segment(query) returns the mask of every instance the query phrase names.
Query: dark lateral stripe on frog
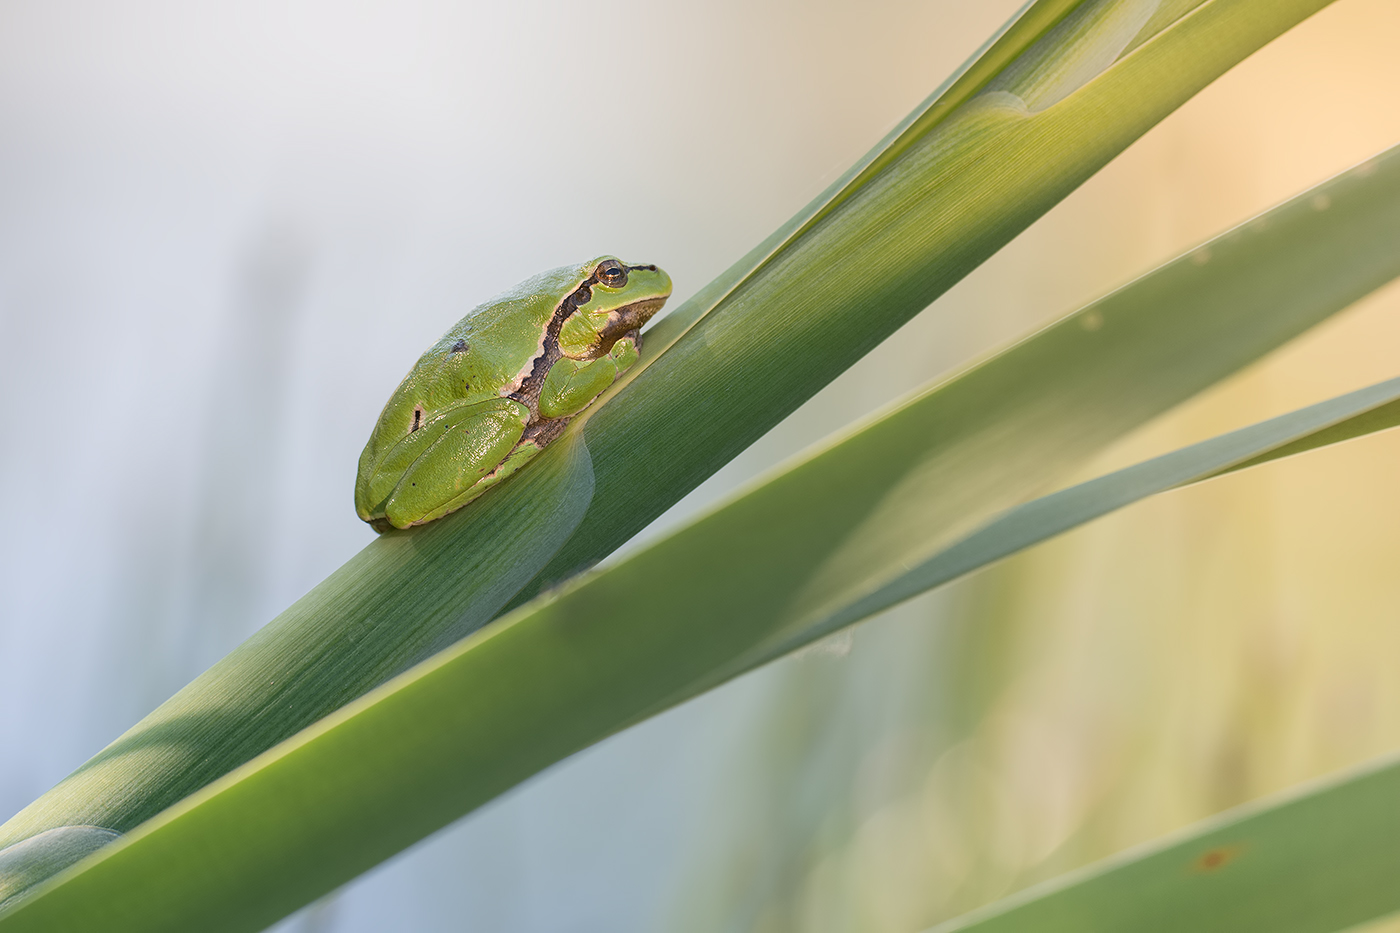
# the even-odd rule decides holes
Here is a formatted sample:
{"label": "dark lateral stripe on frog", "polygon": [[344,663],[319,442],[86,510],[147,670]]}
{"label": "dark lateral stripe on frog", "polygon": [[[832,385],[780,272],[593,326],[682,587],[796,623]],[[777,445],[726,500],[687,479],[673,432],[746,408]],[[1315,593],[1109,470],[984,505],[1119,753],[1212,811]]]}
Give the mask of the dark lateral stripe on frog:
{"label": "dark lateral stripe on frog", "polygon": [[[531,372],[521,383],[519,388],[507,396],[526,405],[530,412],[532,424],[539,419],[538,399],[545,378],[554,362],[561,358],[558,346],[559,337],[564,321],[577,309],[578,305],[591,298],[591,287],[598,282],[596,267],[594,272],[572,292],[564,298],[556,308],[546,328],[542,351],[535,360]],[[579,295],[588,289],[588,297],[580,302]]]}
{"label": "dark lateral stripe on frog", "polygon": [[[521,383],[518,389],[506,396],[526,405],[531,415],[531,423],[526,434],[527,438],[535,436],[529,432],[540,421],[538,401],[544,380],[553,364],[563,357],[559,350],[559,337],[564,323],[577,308],[591,300],[593,286],[598,283],[597,268],[594,272],[560,302],[546,328],[543,351],[535,360],[530,373]],[[612,314],[619,316],[635,307],[650,303],[644,300],[617,308]],[[639,270],[657,271],[657,267],[653,264],[623,266],[629,272]],[[623,336],[631,336],[639,351],[641,347],[640,333],[630,332]],[[554,430],[546,440],[540,442],[542,446],[559,433]],[[602,351],[607,352],[612,347],[602,347]],[[556,419],[567,423],[568,419]]]}

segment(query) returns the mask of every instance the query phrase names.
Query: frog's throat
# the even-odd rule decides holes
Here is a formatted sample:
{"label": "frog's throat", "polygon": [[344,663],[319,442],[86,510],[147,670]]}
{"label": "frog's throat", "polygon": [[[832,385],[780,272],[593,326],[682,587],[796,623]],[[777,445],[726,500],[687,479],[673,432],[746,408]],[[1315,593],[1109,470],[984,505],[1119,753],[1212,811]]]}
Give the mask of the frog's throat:
{"label": "frog's throat", "polygon": [[603,337],[598,345],[591,349],[590,353],[580,359],[596,359],[610,352],[617,341],[628,334],[638,331],[659,311],[669,296],[662,296],[649,299],[642,299],[615,309],[609,313],[603,328]]}

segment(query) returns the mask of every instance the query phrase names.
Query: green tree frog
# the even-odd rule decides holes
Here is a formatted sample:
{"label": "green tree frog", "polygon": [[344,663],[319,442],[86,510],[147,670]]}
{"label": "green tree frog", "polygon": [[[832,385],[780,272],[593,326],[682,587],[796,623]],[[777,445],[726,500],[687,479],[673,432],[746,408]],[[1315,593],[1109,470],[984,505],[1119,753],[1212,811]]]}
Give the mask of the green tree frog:
{"label": "green tree frog", "polygon": [[662,306],[671,293],[671,278],[654,265],[629,265],[610,255],[541,273],[472,310],[421,357],[388,400],[360,458],[355,493],[356,513],[378,531],[425,524],[460,508],[515,472],[562,432],[570,419],[588,407],[619,375],[638,361],[642,327]]}

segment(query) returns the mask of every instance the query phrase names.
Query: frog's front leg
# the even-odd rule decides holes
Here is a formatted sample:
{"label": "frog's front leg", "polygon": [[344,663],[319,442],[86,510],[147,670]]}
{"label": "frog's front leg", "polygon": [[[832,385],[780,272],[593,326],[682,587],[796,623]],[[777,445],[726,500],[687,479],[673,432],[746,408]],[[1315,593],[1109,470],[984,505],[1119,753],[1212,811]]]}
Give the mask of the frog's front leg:
{"label": "frog's front leg", "polygon": [[404,528],[437,518],[478,494],[482,480],[498,468],[519,442],[530,417],[528,407],[512,399],[500,398],[461,407],[452,412],[451,423],[405,470],[382,507],[388,522],[395,527]]}
{"label": "frog's front leg", "polygon": [[563,357],[552,365],[544,381],[539,398],[539,410],[541,418],[556,418],[572,416],[583,410],[623,372],[637,362],[639,355],[635,340],[628,335],[618,339],[608,354],[592,361],[581,361]]}

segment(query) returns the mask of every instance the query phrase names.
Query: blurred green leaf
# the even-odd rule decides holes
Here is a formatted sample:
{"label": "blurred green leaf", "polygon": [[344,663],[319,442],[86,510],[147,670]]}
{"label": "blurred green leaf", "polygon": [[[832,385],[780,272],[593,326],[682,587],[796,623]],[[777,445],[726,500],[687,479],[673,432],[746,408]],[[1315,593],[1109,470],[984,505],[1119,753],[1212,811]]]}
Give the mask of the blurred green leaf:
{"label": "blurred green leaf", "polygon": [[1290,793],[1282,799],[1244,806],[1177,835],[1174,839],[1106,861],[939,926],[929,933],[1034,931],[1040,933],[1190,931],[1202,933],[1330,933],[1400,910],[1400,848],[1395,841],[1400,838],[1400,762],[1390,757],[1353,772]]}
{"label": "blurred green leaf", "polygon": [[[116,929],[251,929],[318,895],[572,752],[827,630],[862,600],[979,540],[946,532],[993,516],[1004,499],[1043,483],[1048,468],[1073,461],[1399,273],[1400,258],[1390,246],[1400,231],[1400,152],[1392,151],[1231,231],[876,420],[656,545],[518,611],[408,672],[227,776],[48,885],[0,922],[0,929],[63,928],[107,917]],[[1395,418],[1400,382],[1389,382],[1244,429],[1033,503],[986,525],[980,561],[992,560],[1136,498]],[[881,561],[839,559],[854,541],[879,552]]]}

